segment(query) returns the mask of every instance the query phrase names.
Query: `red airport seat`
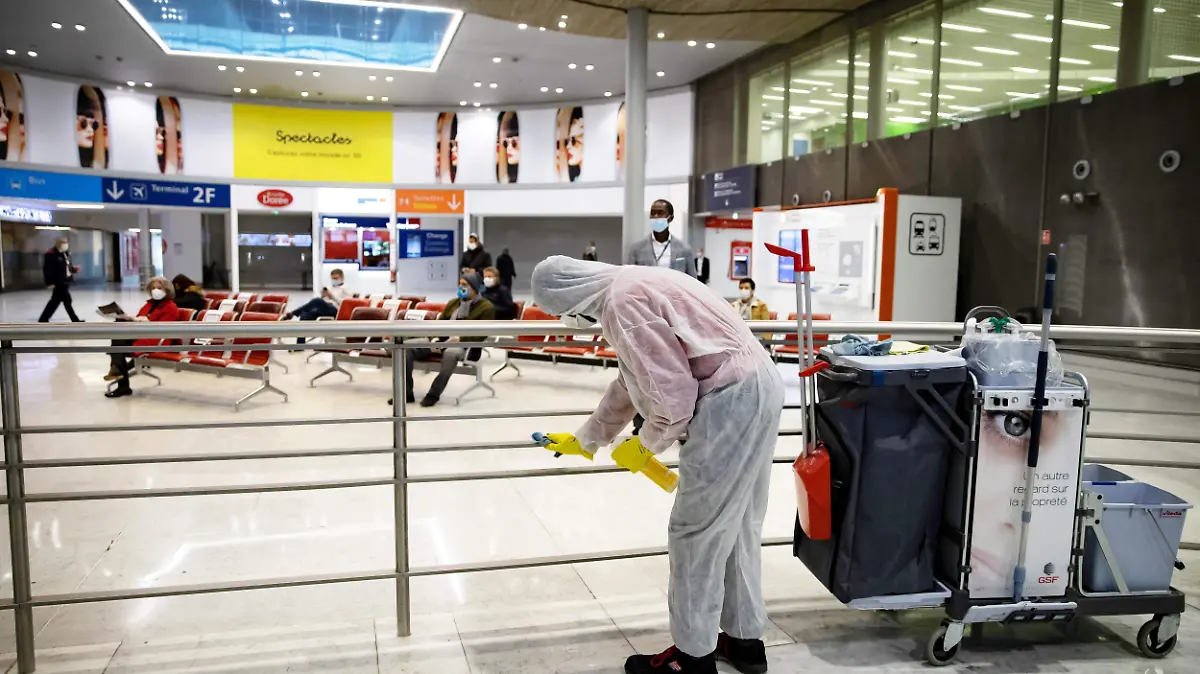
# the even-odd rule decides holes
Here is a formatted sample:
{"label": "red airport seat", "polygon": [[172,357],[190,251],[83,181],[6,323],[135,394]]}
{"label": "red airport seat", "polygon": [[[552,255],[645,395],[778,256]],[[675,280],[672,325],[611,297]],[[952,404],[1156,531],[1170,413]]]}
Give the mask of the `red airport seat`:
{"label": "red airport seat", "polygon": [[277,315],[277,317],[283,314],[285,305],[278,302],[264,301],[257,301],[250,304],[246,307],[246,313],[265,313]]}
{"label": "red airport seat", "polygon": [[[797,344],[790,344],[780,345],[776,347],[776,353],[780,353],[798,355],[800,352],[798,335],[795,333],[790,333],[785,336],[785,341],[795,341]],[[816,349],[819,350],[821,342],[828,341],[829,336],[827,333],[813,333],[813,339],[816,344]],[[813,314],[813,321],[827,321],[831,320],[831,314]],[[793,321],[797,320],[797,314],[793,312],[788,315],[788,321]]]}
{"label": "red airport seat", "polygon": [[421,301],[416,303],[415,308],[419,310],[433,311],[440,315],[445,310],[446,303],[432,302]]}
{"label": "red airport seat", "polygon": [[258,300],[262,302],[278,302],[285,308],[287,307],[289,300],[289,296],[282,294],[265,294]]}

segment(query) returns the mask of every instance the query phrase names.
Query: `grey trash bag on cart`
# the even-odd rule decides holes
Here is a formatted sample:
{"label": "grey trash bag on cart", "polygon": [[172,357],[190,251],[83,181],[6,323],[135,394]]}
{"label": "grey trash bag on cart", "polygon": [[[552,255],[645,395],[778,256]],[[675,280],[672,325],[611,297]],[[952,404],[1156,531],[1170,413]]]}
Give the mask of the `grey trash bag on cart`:
{"label": "grey trash bag on cart", "polygon": [[939,539],[947,472],[952,452],[959,451],[968,434],[959,417],[960,401],[965,385],[965,369],[956,367],[957,382],[914,385],[866,385],[819,378],[818,434],[830,454],[832,481],[832,538],[820,541],[808,539],[797,522],[793,552],[835,596],[844,603],[867,597],[924,592],[934,588],[935,554]]}

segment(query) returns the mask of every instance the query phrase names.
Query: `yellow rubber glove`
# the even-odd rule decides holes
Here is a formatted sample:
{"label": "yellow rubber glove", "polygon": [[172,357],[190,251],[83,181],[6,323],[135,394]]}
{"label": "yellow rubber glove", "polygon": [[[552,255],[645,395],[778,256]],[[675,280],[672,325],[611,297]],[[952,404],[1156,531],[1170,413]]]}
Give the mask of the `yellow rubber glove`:
{"label": "yellow rubber glove", "polygon": [[664,465],[646,448],[641,444],[640,439],[636,436],[619,444],[612,452],[612,458],[617,465],[633,473],[642,473],[665,491],[669,493],[676,489],[679,476]]}
{"label": "yellow rubber glove", "polygon": [[614,448],[611,455],[617,465],[633,473],[641,472],[649,460],[653,458],[653,454],[643,446],[638,437],[634,436],[624,441]]}
{"label": "yellow rubber glove", "polygon": [[549,444],[543,445],[545,449],[559,454],[574,455],[581,456],[589,460],[593,460],[594,454],[583,447],[574,435],[567,433],[548,433],[543,436],[550,441]]}

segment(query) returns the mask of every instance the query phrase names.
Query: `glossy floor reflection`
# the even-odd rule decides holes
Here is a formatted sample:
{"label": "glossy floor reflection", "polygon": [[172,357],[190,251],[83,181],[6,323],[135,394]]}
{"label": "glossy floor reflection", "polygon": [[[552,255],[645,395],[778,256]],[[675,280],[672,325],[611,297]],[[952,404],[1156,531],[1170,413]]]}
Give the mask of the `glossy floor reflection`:
{"label": "glossy floor reflection", "polygon": [[[414,578],[411,585],[413,637],[395,637],[395,583],[384,581],[72,605],[35,609],[40,671],[149,673],[196,672],[619,672],[625,656],[668,646],[664,557],[543,568]],[[28,508],[33,591],[37,596],[325,574],[366,573],[394,568],[393,496],[390,485],[348,489],[30,504]],[[409,558],[414,567],[586,553],[664,545],[671,498],[639,476],[616,474],[413,484],[410,490]],[[163,386],[135,380],[136,395],[116,402],[102,398],[107,361],[102,354],[20,355],[21,422],[27,427],[112,423],[138,425],[190,421],[382,416],[389,413],[390,372],[356,369],[353,383],[335,374],[309,388],[308,382],[329,360],[281,354],[290,371],[271,377],[292,399],[259,398],[234,415],[231,403],[255,386],[251,381],[166,372]],[[766,550],[763,577],[773,620],[767,632],[772,672],[854,672],[924,670],[920,651],[937,615],[927,613],[899,616],[852,612],[832,599],[785,547]],[[533,431],[574,430],[581,417],[441,421],[444,414],[579,409],[593,406],[614,374],[591,368],[528,363],[496,377],[497,396],[421,410],[408,435],[413,446],[470,445],[474,450],[412,453],[411,476],[569,466],[538,449],[498,449],[495,444],[526,440]],[[1200,623],[1187,615],[1176,652],[1165,661],[1146,661],[1129,650],[1141,618],[1087,622],[1077,633],[997,628],[968,644],[955,672],[1194,672],[1200,669]],[[389,478],[393,468],[388,455],[29,469],[25,485],[31,494]],[[389,423],[185,431],[30,434],[23,439],[26,459],[125,457],[274,450],[390,447]],[[1097,406],[1200,411],[1200,384],[1088,361]],[[1200,418],[1096,413],[1092,429],[1200,436]],[[765,535],[788,538],[793,531],[794,497],[790,465],[775,466]],[[1195,445],[1096,440],[1087,447],[1091,455],[1192,460]],[[1200,472],[1130,468],[1126,470],[1194,502],[1200,501]],[[0,295],[0,320],[30,320],[46,299],[40,292]],[[128,307],[139,304],[134,294],[80,290],[75,297],[81,316],[115,297]],[[1189,568],[1175,576],[1183,589],[1200,591],[1200,553],[1184,552]],[[12,661],[12,612],[0,612],[0,667]],[[9,547],[0,545],[4,576],[0,596],[11,596]],[[777,457],[795,456],[799,440],[786,436],[777,444]],[[1200,542],[1200,516],[1189,518],[1184,540]],[[468,386],[456,376],[446,399]],[[797,414],[787,412],[784,427],[799,426]],[[418,396],[432,378],[418,374]],[[795,367],[785,368],[785,382],[795,383]]]}

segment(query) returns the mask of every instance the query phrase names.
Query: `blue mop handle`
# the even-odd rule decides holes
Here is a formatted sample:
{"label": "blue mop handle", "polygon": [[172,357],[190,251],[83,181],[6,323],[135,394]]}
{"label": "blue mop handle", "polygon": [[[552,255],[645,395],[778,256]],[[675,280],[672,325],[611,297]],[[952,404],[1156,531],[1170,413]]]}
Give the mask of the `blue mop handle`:
{"label": "blue mop handle", "polygon": [[1057,264],[1056,254],[1051,253],[1046,260],[1041,331],[1032,409],[1029,444],[1027,458],[1025,488],[1022,507],[1018,559],[1013,574],[1013,601],[1021,601],[1026,575],[1025,567],[1029,530],[1032,519],[1032,495],[1035,485],[1040,446],[1040,438],[1045,400],[1046,379],[1048,375],[1049,337]]}
{"label": "blue mop handle", "polygon": [[1048,377],[1049,343],[1049,336],[1052,313],[1057,264],[1056,254],[1050,253],[1046,262],[1040,343],[1036,366],[1035,385],[1032,407],[1031,431],[1027,462],[1027,466],[1036,468],[1038,463],[1043,412],[1045,401],[1046,382]]}

